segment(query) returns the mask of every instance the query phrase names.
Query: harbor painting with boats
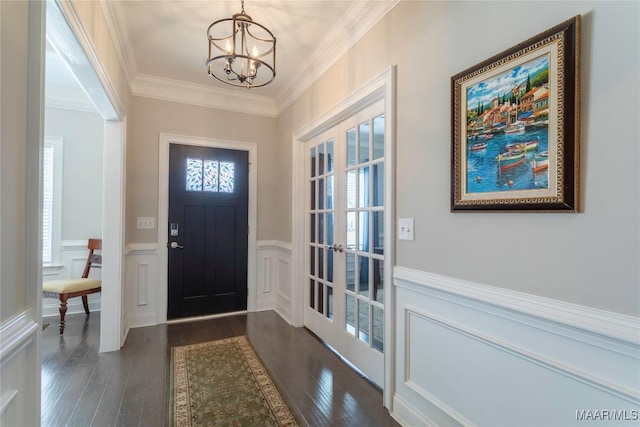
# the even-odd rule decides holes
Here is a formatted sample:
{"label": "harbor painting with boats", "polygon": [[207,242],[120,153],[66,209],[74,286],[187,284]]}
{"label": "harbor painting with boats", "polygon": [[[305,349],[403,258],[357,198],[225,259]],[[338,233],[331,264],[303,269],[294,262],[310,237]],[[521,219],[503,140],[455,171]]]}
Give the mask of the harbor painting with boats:
{"label": "harbor painting with boats", "polygon": [[522,190],[549,189],[549,184],[549,60],[548,55],[543,55],[512,68],[505,72],[466,88],[466,193],[478,193]]}

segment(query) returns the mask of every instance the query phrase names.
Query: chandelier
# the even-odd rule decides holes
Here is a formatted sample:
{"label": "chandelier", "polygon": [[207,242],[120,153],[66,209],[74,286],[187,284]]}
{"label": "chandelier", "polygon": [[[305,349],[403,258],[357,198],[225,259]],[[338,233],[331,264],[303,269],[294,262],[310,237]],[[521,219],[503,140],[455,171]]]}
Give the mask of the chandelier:
{"label": "chandelier", "polygon": [[207,30],[209,45],[209,54],[206,64],[208,74],[221,81],[230,85],[249,88],[265,86],[275,79],[275,56],[276,40],[272,32],[262,25],[254,21],[244,11],[244,0],[242,0],[242,10],[231,18],[220,19],[212,23]]}

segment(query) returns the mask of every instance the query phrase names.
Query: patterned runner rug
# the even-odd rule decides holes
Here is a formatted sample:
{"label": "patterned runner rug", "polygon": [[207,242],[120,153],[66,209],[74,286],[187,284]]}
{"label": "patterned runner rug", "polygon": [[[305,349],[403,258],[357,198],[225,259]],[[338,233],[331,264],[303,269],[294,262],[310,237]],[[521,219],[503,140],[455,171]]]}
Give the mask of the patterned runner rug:
{"label": "patterned runner rug", "polygon": [[172,348],[170,422],[172,426],[297,426],[296,421],[245,336],[240,336],[211,342]]}

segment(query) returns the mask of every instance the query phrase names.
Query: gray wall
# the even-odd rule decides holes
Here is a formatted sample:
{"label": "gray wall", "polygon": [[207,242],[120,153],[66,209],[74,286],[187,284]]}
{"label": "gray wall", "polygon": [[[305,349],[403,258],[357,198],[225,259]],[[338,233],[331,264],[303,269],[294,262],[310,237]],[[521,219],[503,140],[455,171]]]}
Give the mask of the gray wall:
{"label": "gray wall", "polygon": [[61,240],[84,240],[90,238],[100,238],[102,234],[102,217],[103,127],[104,122],[101,116],[96,113],[74,111],[56,108],[45,108],[45,136],[62,137],[63,143],[62,233]]}
{"label": "gray wall", "polygon": [[149,230],[136,230],[136,217],[158,217],[158,142],[160,133],[167,133],[232,141],[256,143],[258,148],[258,201],[257,206],[258,222],[257,238],[263,240],[275,239],[277,235],[277,227],[280,221],[277,215],[278,208],[274,201],[279,188],[277,169],[276,119],[272,118],[231,112],[202,107],[138,97],[132,97],[128,127],[127,156],[127,199],[126,203],[127,243],[142,243],[157,242],[157,229]]}
{"label": "gray wall", "polygon": [[4,321],[27,306],[26,269],[27,200],[26,195],[27,184],[26,175],[28,128],[27,106],[28,98],[28,60],[29,50],[28,3],[18,2],[2,2],[0,30],[1,49],[0,70],[2,92],[1,93],[0,160],[1,164],[0,173],[1,197],[0,219],[1,250],[0,267],[1,282],[0,321]]}
{"label": "gray wall", "polygon": [[[283,225],[291,222],[291,134],[327,110],[392,63],[397,65],[396,216],[415,218],[415,242],[398,242],[396,264],[420,270],[634,316],[640,315],[640,259],[638,138],[640,54],[639,3],[633,2],[401,2],[319,80],[278,118],[278,180],[289,185],[276,196]],[[577,14],[582,14],[582,54],[581,175],[583,214],[492,213],[450,213],[450,77]],[[291,241],[291,228],[278,227],[278,240]]]}
{"label": "gray wall", "polygon": [[39,99],[42,88],[43,65],[39,59],[44,55],[43,12],[43,3],[1,1],[0,6],[0,244],[0,339],[2,343],[0,350],[0,395],[2,399],[0,422],[4,425],[37,425],[40,421],[40,350],[39,263],[38,236],[40,211],[38,198],[40,149],[42,130],[42,116]]}

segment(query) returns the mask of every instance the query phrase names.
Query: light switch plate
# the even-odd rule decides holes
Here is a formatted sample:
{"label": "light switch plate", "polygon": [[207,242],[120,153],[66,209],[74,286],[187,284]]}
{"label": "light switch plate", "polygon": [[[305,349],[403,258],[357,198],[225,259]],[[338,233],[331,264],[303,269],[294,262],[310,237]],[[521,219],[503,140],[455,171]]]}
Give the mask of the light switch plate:
{"label": "light switch plate", "polygon": [[154,229],[155,227],[155,217],[137,217],[137,229]]}
{"label": "light switch plate", "polygon": [[401,240],[414,241],[414,218],[400,218],[398,221],[398,239]]}

